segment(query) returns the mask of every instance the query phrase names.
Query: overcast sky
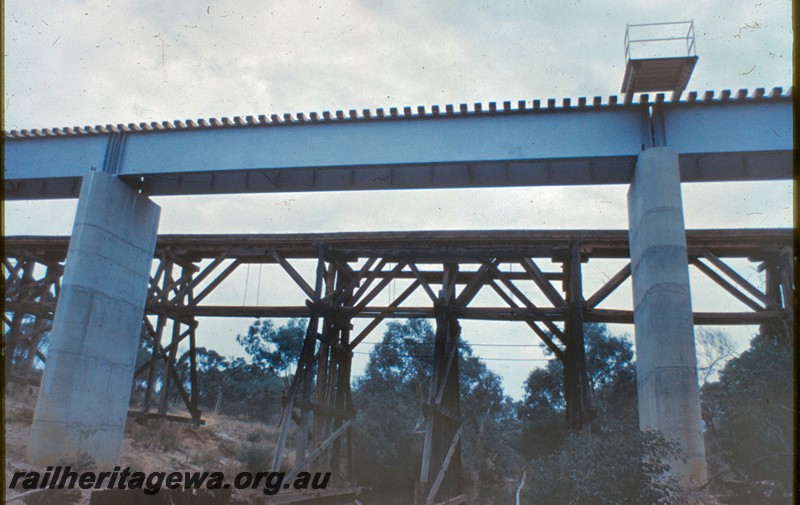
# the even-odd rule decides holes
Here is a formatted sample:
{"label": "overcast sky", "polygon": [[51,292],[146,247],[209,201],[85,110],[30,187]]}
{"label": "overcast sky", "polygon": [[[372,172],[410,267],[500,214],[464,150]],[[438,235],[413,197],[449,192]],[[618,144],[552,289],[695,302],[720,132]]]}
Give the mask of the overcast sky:
{"label": "overcast sky", "polygon": [[[782,86],[791,86],[791,1],[674,1],[475,2],[471,1],[341,1],[324,3],[249,1],[63,1],[13,0],[5,2],[5,84],[3,102],[5,130],[349,109],[555,98],[619,94],[624,68],[623,38],[626,24],[695,19],[699,62],[688,88],[696,91]],[[474,190],[249,195],[245,196],[162,198],[161,233],[244,233],[442,229],[585,228],[627,228],[625,186],[578,188],[514,188]],[[788,182],[683,185],[686,219],[689,228],[791,226],[792,187]],[[76,202],[9,202],[5,214],[6,234],[69,234]],[[508,392],[518,397],[530,363],[515,365],[495,361],[489,364],[505,376]],[[249,321],[238,321],[235,328],[214,320],[204,325],[215,333],[243,331]],[[483,326],[464,336],[479,344],[493,338]],[[509,328],[507,338],[531,343],[529,330]],[[217,346],[223,352],[235,352],[232,335]],[[695,299],[713,297],[695,289]]]}

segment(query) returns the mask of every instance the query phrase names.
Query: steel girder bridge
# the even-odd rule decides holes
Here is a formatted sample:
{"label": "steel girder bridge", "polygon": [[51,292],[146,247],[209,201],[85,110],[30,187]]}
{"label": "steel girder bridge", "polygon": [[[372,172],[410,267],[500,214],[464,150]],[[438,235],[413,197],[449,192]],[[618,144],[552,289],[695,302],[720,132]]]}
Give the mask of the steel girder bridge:
{"label": "steel girder bridge", "polygon": [[776,87],[770,91],[689,93],[685,101],[667,102],[664,94],[640,96],[639,103],[618,103],[617,97],[570,100],[525,101],[438,107],[398,108],[328,113],[265,115],[215,119],[11,131],[5,134],[5,199],[78,198],[83,176],[91,169],[113,174],[148,195],[186,195],[230,193],[554,185],[630,184],[638,154],[644,149],[665,144],[680,155],[681,182],[789,179],[792,175],[792,118],[791,95]]}
{"label": "steel girder bridge", "polygon": [[[568,424],[577,429],[591,420],[592,409],[583,353],[584,322],[634,322],[634,310],[603,309],[602,302],[632,274],[630,262],[593,293],[583,292],[582,264],[596,258],[630,259],[628,231],[486,231],[237,236],[160,236],[155,246],[155,268],[147,287],[143,333],[154,351],[151,359],[133,372],[147,383],[143,409],[132,414],[201,422],[195,373],[198,317],[303,317],[309,320],[302,355],[284,405],[273,469],[283,467],[290,426],[309,437],[297,436],[293,474],[308,468],[334,469],[339,497],[351,496],[357,483],[352,471],[352,441],[355,410],[350,393],[352,351],[385,319],[416,317],[436,319],[436,341],[431,388],[425,407],[425,439],[417,498],[418,503],[459,503],[465,499],[459,482],[460,450],[457,343],[460,337],[459,319],[524,321],[563,364]],[[639,103],[619,104],[616,99],[542,104],[538,101],[440,108],[277,116],[11,132],[6,134],[5,189],[9,199],[76,197],[87,169],[110,173],[145,195],[412,188],[630,183],[640,151],[665,144],[678,153],[682,181],[779,180],[791,177],[791,97],[777,88],[771,92],[689,94],[687,101],[641,98]],[[693,314],[695,324],[746,324],[791,329],[793,301],[793,240],[789,230],[693,230],[686,232],[687,261],[742,303],[747,311]],[[5,266],[7,349],[22,345],[35,353],[37,338],[48,329],[54,314],[69,244],[69,238],[8,237]],[[210,306],[206,300],[236,269],[249,264],[275,264],[303,293],[304,303],[282,306]],[[729,258],[746,258],[766,272],[765,289],[759,289],[729,265]],[[191,368],[188,391],[175,370],[178,346],[188,338]],[[180,392],[188,417],[167,416],[167,401],[172,388]],[[392,302],[381,306],[375,301],[394,280],[405,287]],[[471,305],[481,290],[491,290],[500,302],[488,307]],[[314,275],[301,275],[297,261],[315,261]],[[411,306],[406,302],[417,292],[429,300],[425,305]],[[366,327],[355,333],[353,319],[368,319]],[[502,272],[500,262],[519,265],[514,272]],[[561,266],[554,272],[543,267],[547,260]],[[533,302],[531,288],[548,303]],[[23,316],[36,317],[23,332]],[[164,385],[157,396],[154,385],[159,378]]]}

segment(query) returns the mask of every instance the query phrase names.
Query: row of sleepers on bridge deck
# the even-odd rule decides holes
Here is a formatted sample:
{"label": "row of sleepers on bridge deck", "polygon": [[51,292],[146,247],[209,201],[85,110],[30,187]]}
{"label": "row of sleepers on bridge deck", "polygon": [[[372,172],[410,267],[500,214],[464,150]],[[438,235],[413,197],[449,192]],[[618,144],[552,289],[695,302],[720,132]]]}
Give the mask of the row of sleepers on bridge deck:
{"label": "row of sleepers on bridge deck", "polygon": [[[425,106],[397,108],[393,107],[386,111],[381,107],[374,111],[370,109],[329,112],[331,111],[278,115],[241,116],[191,120],[185,120],[93,126],[14,130],[3,133],[6,139],[84,135],[99,135],[112,133],[153,131],[288,125],[297,124],[405,119],[417,119],[502,114],[515,114],[548,111],[581,110],[594,108],[627,107],[617,96],[613,95],[603,104],[602,97],[596,96],[590,101],[585,97],[580,97],[575,104],[568,98],[563,98],[559,106],[556,99],[505,101],[498,107],[497,102],[490,102],[485,106],[479,102],[472,105],[462,104],[457,107],[448,104],[443,108],[437,105],[431,106],[429,111]],[[694,91],[679,103],[721,103],[789,99],[792,95],[792,87],[785,92],[782,87],[774,87],[767,95],[764,88],[756,88],[751,95],[743,88],[734,94],[729,90],[724,90],[715,98],[715,91],[707,91],[701,95]],[[639,95],[639,101],[630,105],[638,106],[649,104],[650,94]],[[665,93],[657,93],[654,104],[666,102]]]}

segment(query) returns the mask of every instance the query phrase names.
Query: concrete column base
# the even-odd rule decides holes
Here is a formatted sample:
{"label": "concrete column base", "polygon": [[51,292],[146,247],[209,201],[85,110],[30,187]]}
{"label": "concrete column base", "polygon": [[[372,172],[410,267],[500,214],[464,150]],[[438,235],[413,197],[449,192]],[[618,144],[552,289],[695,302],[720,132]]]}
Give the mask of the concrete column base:
{"label": "concrete column base", "polygon": [[638,404],[640,429],[657,431],[680,444],[686,462],[673,461],[671,474],[685,487],[693,488],[706,483],[707,471],[701,424],[700,402],[686,244],[677,153],[665,147],[656,147],[640,153],[628,195],[637,367]]}
{"label": "concrete column base", "polygon": [[156,240],[160,208],[112,175],[92,170],[84,178],[52,330],[45,369],[38,397],[28,448],[28,458],[31,463],[42,465],[73,464],[88,455],[98,467],[113,466],[117,462],[124,431],[152,261]]}

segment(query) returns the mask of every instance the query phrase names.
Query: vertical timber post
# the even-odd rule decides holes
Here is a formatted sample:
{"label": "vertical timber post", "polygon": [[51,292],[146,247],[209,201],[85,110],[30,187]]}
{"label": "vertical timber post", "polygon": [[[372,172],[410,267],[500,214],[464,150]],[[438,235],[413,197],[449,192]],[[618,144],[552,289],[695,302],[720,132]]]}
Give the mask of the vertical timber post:
{"label": "vertical timber post", "polygon": [[75,462],[77,458],[87,454],[99,467],[116,465],[123,436],[156,238],[160,210],[157,205],[112,175],[93,170],[84,177],[53,325],[48,357],[38,397],[28,448],[28,458],[33,464],[44,465]]}
{"label": "vertical timber post", "polygon": [[564,352],[564,388],[568,429],[572,431],[580,431],[588,428],[593,414],[588,376],[586,365],[584,334],[584,317],[585,303],[582,292],[582,281],[580,243],[573,240],[570,244],[569,258],[564,263],[564,289],[569,309],[565,325],[566,346]]}
{"label": "vertical timber post", "polygon": [[762,337],[769,336],[783,340],[792,339],[794,306],[793,294],[793,260],[791,248],[787,248],[776,255],[769,256],[758,268],[765,272],[765,293],[768,299],[781,309],[781,316],[772,319],[761,324],[759,332]]}
{"label": "vertical timber post", "polygon": [[303,409],[303,414],[299,419],[295,415],[294,410],[296,402],[306,406],[310,403],[311,392],[313,385],[315,365],[317,359],[315,355],[317,344],[320,319],[323,282],[326,276],[324,251],[321,247],[316,269],[316,278],[313,298],[307,302],[311,309],[303,345],[294,376],[288,391],[283,400],[283,409],[278,431],[278,436],[271,466],[273,472],[281,471],[284,460],[284,452],[287,442],[290,424],[294,419],[300,427],[296,432],[295,465],[299,465],[305,460],[310,424],[307,409]]}
{"label": "vertical timber post", "polygon": [[[315,396],[315,402],[317,407],[313,412],[313,423],[312,438],[314,445],[320,445],[331,433],[333,417],[328,409],[333,406],[330,403],[336,372],[335,363],[332,359],[332,345],[338,343],[340,331],[333,316],[337,308],[328,306],[325,310],[326,314],[323,323],[317,361],[317,374]],[[329,262],[325,275],[325,300],[331,295],[336,286],[337,270],[333,262]],[[330,463],[331,455],[330,450],[326,450],[316,459],[315,470],[324,471],[331,469]]]}
{"label": "vertical timber post", "polygon": [[172,373],[176,361],[177,343],[180,338],[180,321],[177,319],[172,319],[172,334],[166,363],[163,369],[161,392],[160,402],[158,410],[158,415],[166,415],[168,411],[170,397],[169,396],[172,388]]}
{"label": "vertical timber post", "polygon": [[[147,382],[144,400],[142,409],[144,413],[149,413],[154,392],[156,369],[161,360],[154,360],[148,370]],[[161,341],[166,323],[166,316],[162,315],[158,315],[154,334],[152,336],[152,355],[157,356],[161,354],[162,350]]]}
{"label": "vertical timber post", "polygon": [[[14,359],[18,345],[20,345],[23,336],[23,322],[25,318],[25,313],[18,310],[14,312],[9,330],[5,336],[5,369],[9,375],[15,375]],[[33,282],[33,273],[36,263],[33,259],[23,258],[19,258],[17,265],[22,271],[21,279],[17,281],[15,272],[11,271],[12,280],[8,284],[17,283],[17,292],[21,292]]]}
{"label": "vertical timber post", "polygon": [[639,422],[641,430],[654,430],[679,443],[685,462],[671,461],[671,473],[682,486],[690,488],[705,484],[707,477],[704,443],[701,428],[700,402],[686,244],[677,153],[667,147],[655,147],[643,151],[638,158],[632,183],[628,193],[630,250],[633,286],[635,335],[637,358],[637,379]]}
{"label": "vertical timber post", "polygon": [[442,289],[435,307],[436,321],[436,328],[430,390],[428,402],[423,405],[426,423],[420,478],[415,491],[415,500],[417,505],[431,505],[439,501],[451,503],[461,503],[465,497],[461,493],[461,440],[458,349],[460,336],[460,326],[454,313],[456,277],[458,273],[458,264],[446,264],[444,268],[444,276]]}

